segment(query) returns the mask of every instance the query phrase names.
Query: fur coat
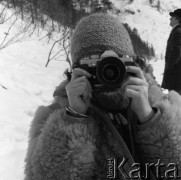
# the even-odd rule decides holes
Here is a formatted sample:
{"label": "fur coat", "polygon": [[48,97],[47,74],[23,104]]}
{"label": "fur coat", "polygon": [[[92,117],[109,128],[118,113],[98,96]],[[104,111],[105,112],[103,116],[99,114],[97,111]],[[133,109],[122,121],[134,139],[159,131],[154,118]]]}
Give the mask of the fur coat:
{"label": "fur coat", "polygon": [[[25,180],[103,180],[110,178],[113,168],[114,166],[114,176],[122,180],[127,178],[119,171],[118,167],[124,158],[129,160],[125,164],[123,169],[129,174],[133,168],[134,158],[136,162],[143,163],[157,163],[158,159],[167,165],[169,163],[176,163],[180,169],[181,165],[181,97],[176,92],[172,91],[166,95],[162,94],[160,88],[156,85],[154,80],[147,73],[146,78],[149,84],[149,97],[150,103],[155,110],[155,116],[149,121],[144,124],[135,123],[132,128],[134,129],[133,137],[136,156],[133,157],[133,153],[131,154],[127,143],[123,137],[115,135],[115,134],[105,122],[104,115],[102,116],[96,113],[95,108],[89,110],[89,114],[90,118],[74,118],[66,114],[65,108],[68,104],[67,96],[65,89],[66,81],[59,86],[59,89],[61,96],[56,97],[55,101],[60,106],[53,110],[51,108],[43,106],[39,107],[32,122],[29,135],[29,141],[26,159],[25,174]],[[115,165],[110,167],[109,160],[116,160]],[[131,117],[131,121],[137,121],[134,113]],[[117,116],[117,119],[121,118],[121,116]]]}

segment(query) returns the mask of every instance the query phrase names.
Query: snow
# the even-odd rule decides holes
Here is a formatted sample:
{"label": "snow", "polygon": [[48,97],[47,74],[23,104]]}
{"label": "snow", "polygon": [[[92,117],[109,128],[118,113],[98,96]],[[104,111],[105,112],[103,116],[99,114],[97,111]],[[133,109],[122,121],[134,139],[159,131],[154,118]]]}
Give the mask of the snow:
{"label": "snow", "polygon": [[[45,67],[47,59],[52,43],[51,41],[48,45],[46,40],[40,42],[37,36],[33,36],[31,37],[26,37],[22,42],[16,43],[0,51],[0,118],[0,180],[23,180],[24,176],[24,161],[26,153],[28,138],[28,130],[35,111],[38,106],[43,104],[46,105],[50,104],[53,98],[52,95],[55,88],[63,79],[63,73],[66,68],[68,68],[68,64],[64,61],[50,61],[48,68]],[[5,24],[0,24],[0,43],[1,44],[4,34],[8,29],[10,24],[9,21]],[[18,32],[20,27],[16,26],[16,28],[12,29],[9,36],[12,36]]]}
{"label": "snow", "polygon": [[[36,109],[39,105],[47,105],[51,103],[52,99],[52,95],[55,88],[62,80],[64,70],[70,66],[64,61],[52,61],[47,68],[45,66],[50,48],[51,48],[52,42],[48,44],[45,40],[40,42],[37,36],[34,36],[24,39],[24,41],[14,44],[0,51],[0,120],[0,180],[23,180],[24,176],[24,161],[26,153],[28,141],[28,132],[32,118]],[[158,12],[154,14],[150,7],[146,4],[137,3],[137,5],[128,8],[141,9],[140,13],[136,13],[135,15],[119,16],[123,21],[128,22],[132,27],[136,27],[143,38],[147,39],[150,43],[157,42],[158,53],[163,53],[166,43],[166,41],[169,31],[167,33],[168,21],[167,17],[160,15]],[[162,79],[164,64],[164,60],[159,58],[157,61],[153,60],[151,62],[154,68],[155,75],[158,82],[161,83]],[[7,22],[6,24],[0,24],[0,37],[2,37],[9,27]],[[166,5],[170,8],[165,2],[164,11],[166,11]],[[115,3],[119,4],[119,0],[115,0]],[[16,29],[12,31],[15,33]]]}
{"label": "snow", "polygon": [[[0,180],[8,180],[12,179],[17,180],[23,179],[23,173],[24,163],[23,163],[26,151],[27,145],[27,138],[29,126],[33,116],[35,110],[39,105],[51,103],[53,91],[63,78],[63,72],[68,66],[66,62],[51,62],[47,69],[45,68],[46,60],[50,49],[50,45],[43,44],[36,40],[25,42],[16,44],[5,49],[0,52],[0,84],[7,88],[7,89],[0,87],[0,97],[1,101],[0,106],[0,112],[1,116],[0,121],[0,168]],[[7,173],[10,171],[12,173]]]}
{"label": "snow", "polygon": [[[68,64],[65,62],[51,62],[47,68],[45,68],[46,61],[51,44],[44,44],[36,40],[31,40],[33,41],[22,42],[11,46],[5,49],[0,52],[0,85],[4,85],[0,89],[0,112],[1,116],[0,121],[0,168],[0,180],[19,180],[23,179],[24,159],[27,147],[28,133],[29,126],[32,119],[35,111],[38,106],[43,104],[46,105],[51,103],[52,97],[53,92],[56,86],[62,81],[63,77],[63,73],[66,68],[68,68]],[[8,89],[4,89],[4,87]]]}

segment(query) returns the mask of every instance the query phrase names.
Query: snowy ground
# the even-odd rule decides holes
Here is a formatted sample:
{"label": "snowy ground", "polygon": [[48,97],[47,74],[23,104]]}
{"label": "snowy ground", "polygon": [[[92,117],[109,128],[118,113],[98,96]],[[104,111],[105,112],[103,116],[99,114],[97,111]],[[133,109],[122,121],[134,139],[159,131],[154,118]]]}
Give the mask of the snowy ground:
{"label": "snowy ground", "polygon": [[158,83],[161,84],[162,82],[164,67],[164,59],[161,59],[156,61],[152,61],[149,63],[153,66],[154,72],[154,74]]}
{"label": "snowy ground", "polygon": [[50,45],[37,41],[35,39],[16,44],[1,51],[0,52],[0,122],[0,180],[23,180],[24,159],[26,151],[28,138],[27,138],[29,126],[33,116],[35,110],[39,105],[44,104],[49,104],[52,99],[52,95],[55,88],[63,78],[63,72],[68,65],[66,62],[51,62],[47,69],[45,66],[49,50],[50,50]]}

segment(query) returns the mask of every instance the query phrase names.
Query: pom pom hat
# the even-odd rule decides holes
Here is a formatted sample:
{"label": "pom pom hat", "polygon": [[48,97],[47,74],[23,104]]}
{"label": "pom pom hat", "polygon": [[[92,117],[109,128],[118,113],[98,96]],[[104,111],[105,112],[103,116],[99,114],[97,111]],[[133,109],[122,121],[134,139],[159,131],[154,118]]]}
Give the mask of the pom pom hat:
{"label": "pom pom hat", "polygon": [[131,41],[127,31],[126,30],[123,26],[121,22],[112,16],[108,14],[101,13],[97,13],[92,15],[91,15],[82,19],[77,25],[73,34],[73,36],[71,42],[71,54],[72,62],[73,64],[83,58],[93,55],[98,55],[105,52],[107,50],[111,50],[118,54],[120,56],[125,55],[134,56],[134,53]]}

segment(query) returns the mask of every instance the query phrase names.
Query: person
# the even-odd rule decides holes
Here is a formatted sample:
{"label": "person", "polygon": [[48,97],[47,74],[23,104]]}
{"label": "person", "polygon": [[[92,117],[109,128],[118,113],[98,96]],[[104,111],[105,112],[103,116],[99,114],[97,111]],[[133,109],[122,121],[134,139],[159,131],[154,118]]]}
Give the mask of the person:
{"label": "person", "polygon": [[[180,111],[181,100],[180,96],[174,91],[164,95],[154,79],[149,72],[150,66],[141,59],[135,56],[129,35],[120,21],[114,17],[108,14],[96,13],[84,18],[80,20],[76,27],[71,40],[71,52],[72,66],[71,71],[66,73],[68,77],[55,89],[53,103],[48,106],[40,106],[36,112],[30,128],[30,136],[26,158],[25,173],[25,180],[103,180],[112,178],[124,180],[128,178],[131,179],[140,179],[148,177],[147,172],[144,167],[145,163],[165,164],[165,168],[170,163],[175,163],[180,169],[181,161],[180,155],[181,153],[181,122],[181,109]],[[156,169],[149,170],[151,179],[157,178]],[[167,169],[162,169],[165,173]]]}
{"label": "person", "polygon": [[165,68],[163,77],[162,86],[164,89],[173,90],[174,90],[181,94],[181,78],[178,77],[181,77],[181,9],[177,9],[172,12],[170,12],[170,17],[171,15],[170,21],[170,25],[172,28],[170,35],[167,42],[166,52],[165,59]]}

